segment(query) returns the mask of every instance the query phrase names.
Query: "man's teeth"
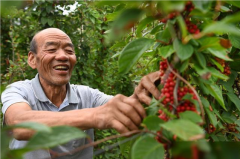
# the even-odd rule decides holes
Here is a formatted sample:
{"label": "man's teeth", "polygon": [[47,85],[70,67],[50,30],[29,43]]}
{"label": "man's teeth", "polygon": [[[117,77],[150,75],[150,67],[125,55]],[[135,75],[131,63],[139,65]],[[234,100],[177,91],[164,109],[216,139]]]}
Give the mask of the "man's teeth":
{"label": "man's teeth", "polygon": [[69,68],[66,66],[56,66],[55,69],[60,70],[67,70]]}

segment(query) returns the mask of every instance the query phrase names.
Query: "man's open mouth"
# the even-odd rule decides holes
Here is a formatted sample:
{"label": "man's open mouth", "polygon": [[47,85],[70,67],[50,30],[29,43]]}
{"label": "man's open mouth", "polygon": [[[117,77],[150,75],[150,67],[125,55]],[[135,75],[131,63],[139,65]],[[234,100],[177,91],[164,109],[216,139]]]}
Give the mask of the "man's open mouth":
{"label": "man's open mouth", "polygon": [[69,67],[67,66],[56,66],[53,68],[57,70],[61,70],[65,71],[69,69]]}

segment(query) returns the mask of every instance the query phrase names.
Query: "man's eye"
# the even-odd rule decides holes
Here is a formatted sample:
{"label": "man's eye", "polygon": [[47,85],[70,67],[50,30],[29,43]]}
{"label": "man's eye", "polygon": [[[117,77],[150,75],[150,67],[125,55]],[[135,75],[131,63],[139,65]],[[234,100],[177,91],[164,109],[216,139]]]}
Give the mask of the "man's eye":
{"label": "man's eye", "polygon": [[56,49],[50,49],[46,51],[53,53],[56,52]]}
{"label": "man's eye", "polygon": [[67,53],[72,53],[70,54],[75,53],[71,50],[66,50]]}

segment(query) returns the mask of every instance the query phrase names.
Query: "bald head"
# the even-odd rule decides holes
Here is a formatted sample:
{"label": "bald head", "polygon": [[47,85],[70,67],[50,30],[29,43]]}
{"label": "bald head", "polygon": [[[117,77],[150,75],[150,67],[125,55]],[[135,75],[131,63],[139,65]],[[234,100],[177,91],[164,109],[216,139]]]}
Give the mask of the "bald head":
{"label": "bald head", "polygon": [[42,30],[36,33],[32,39],[30,43],[30,51],[36,54],[37,53],[37,49],[38,45],[37,46],[38,41],[39,37],[40,39],[41,37],[51,33],[62,34],[66,34],[64,35],[68,36],[66,33],[61,30],[57,28],[48,28],[43,30]]}

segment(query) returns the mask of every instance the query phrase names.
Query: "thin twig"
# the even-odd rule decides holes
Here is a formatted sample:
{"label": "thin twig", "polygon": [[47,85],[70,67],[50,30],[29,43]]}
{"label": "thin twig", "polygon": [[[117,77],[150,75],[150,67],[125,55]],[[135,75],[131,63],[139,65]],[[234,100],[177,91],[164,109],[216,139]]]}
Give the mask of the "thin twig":
{"label": "thin twig", "polygon": [[167,62],[168,66],[171,72],[186,84],[187,84],[189,88],[193,91],[197,98],[197,100],[199,104],[201,111],[201,115],[203,122],[198,125],[203,125],[205,122],[205,118],[204,117],[205,115],[203,106],[199,96],[195,89],[191,86],[191,84],[177,73],[172,69],[168,62],[167,60]]}

